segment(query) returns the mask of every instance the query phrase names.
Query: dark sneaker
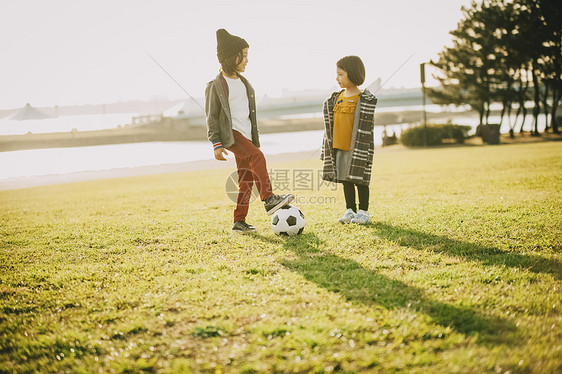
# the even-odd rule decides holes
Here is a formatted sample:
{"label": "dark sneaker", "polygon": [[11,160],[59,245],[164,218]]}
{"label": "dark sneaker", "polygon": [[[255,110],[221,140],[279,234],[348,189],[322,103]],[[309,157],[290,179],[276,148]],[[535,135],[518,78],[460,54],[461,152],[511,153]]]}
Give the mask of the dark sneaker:
{"label": "dark sneaker", "polygon": [[266,211],[268,215],[272,215],[276,211],[284,206],[289,204],[294,198],[294,195],[290,194],[285,194],[283,195],[273,195],[265,199],[264,203]]}
{"label": "dark sneaker", "polygon": [[244,221],[236,221],[233,223],[232,230],[233,232],[246,233],[251,232],[255,232],[258,230],[253,226],[248,224]]}

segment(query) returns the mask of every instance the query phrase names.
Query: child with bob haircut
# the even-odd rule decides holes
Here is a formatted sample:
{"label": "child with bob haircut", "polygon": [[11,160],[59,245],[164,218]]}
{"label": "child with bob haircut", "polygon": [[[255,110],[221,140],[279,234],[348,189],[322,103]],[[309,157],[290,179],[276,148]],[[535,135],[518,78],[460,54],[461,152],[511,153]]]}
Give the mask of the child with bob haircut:
{"label": "child with bob haircut", "polygon": [[255,95],[254,90],[249,83],[240,73],[244,72],[248,61],[248,44],[244,39],[230,34],[224,28],[216,31],[217,43],[217,56],[221,66],[221,70],[215,79],[208,83],[205,92],[205,107],[208,138],[213,145],[215,159],[222,161],[226,161],[224,156],[228,150],[234,154],[237,167],[239,192],[237,198],[237,205],[234,211],[234,222],[232,228],[233,232],[253,232],[257,229],[246,222],[252,188],[255,183],[265,207],[267,213],[271,215],[280,208],[290,203],[295,197],[291,194],[279,195],[273,194],[270,180],[267,170],[265,157],[259,148],[259,136],[257,125]]}
{"label": "child with bob haircut", "polygon": [[[369,188],[374,150],[374,115],[377,98],[366,89],[362,91],[358,88],[365,81],[365,68],[361,59],[356,56],[345,56],[337,62],[337,81],[342,90],[334,93],[324,102],[323,107],[325,130],[322,152],[323,167],[322,178],[326,181],[342,183],[346,205],[346,210],[342,217],[337,220],[341,223],[350,223],[365,224],[369,222]],[[356,205],[356,188],[359,199],[359,210]]]}

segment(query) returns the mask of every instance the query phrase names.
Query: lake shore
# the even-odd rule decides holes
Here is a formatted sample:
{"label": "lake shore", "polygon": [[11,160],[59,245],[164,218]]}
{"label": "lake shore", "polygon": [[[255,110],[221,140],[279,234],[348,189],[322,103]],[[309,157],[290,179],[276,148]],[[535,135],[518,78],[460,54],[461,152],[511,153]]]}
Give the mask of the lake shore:
{"label": "lake shore", "polygon": [[[173,120],[166,123],[146,125],[147,126],[129,126],[113,129],[89,131],[77,131],[46,133],[31,133],[19,135],[0,135],[0,152],[37,149],[75,147],[159,141],[188,141],[207,140],[205,126],[186,126],[184,122],[180,126],[174,125]],[[259,127],[261,134],[300,131],[322,130],[324,127],[322,118],[299,118],[297,119],[260,120]],[[383,112],[376,114],[376,126],[383,126],[400,124],[405,125],[419,123],[423,117],[423,112],[418,110],[413,111]],[[452,112],[427,113],[428,120],[437,119],[441,121],[462,117],[473,118],[478,115],[472,111]]]}
{"label": "lake shore", "polygon": [[[136,167],[127,167],[98,170],[93,170],[60,174],[56,174],[21,177],[15,177],[0,179],[0,190],[9,190],[51,185],[107,179],[123,178],[157,174],[175,173],[202,170],[210,170],[230,168],[234,171],[236,167],[234,159],[230,158],[223,162],[212,159],[175,163],[169,163],[157,165],[151,165]],[[320,149],[278,154],[266,154],[268,167],[283,162],[316,160],[320,159]],[[562,136],[549,133],[538,137],[518,134],[513,138],[506,134],[500,135],[500,145],[505,145],[557,141],[562,141]],[[382,147],[378,145],[375,149],[375,155],[401,152],[424,148],[408,148],[400,144]],[[474,147],[485,145],[479,137],[473,137],[466,140],[465,144],[447,144],[431,148]]]}
{"label": "lake shore", "polygon": [[[136,167],[118,168],[102,170],[93,170],[73,173],[10,178],[0,179],[0,190],[7,190],[27,188],[57,184],[81,182],[95,180],[133,177],[147,175],[173,173],[202,170],[210,170],[226,168],[236,169],[235,159],[230,158],[226,161],[208,160],[200,160],[187,162]],[[281,162],[300,161],[314,159],[319,159],[320,155],[319,150],[308,151],[280,154],[266,155],[267,159],[269,165]]]}

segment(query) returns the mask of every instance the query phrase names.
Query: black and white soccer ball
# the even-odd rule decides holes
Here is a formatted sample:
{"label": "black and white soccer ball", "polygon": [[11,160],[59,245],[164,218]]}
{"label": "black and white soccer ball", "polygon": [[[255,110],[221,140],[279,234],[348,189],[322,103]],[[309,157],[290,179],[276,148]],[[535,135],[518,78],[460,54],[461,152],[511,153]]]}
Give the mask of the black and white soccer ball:
{"label": "black and white soccer ball", "polygon": [[290,205],[286,205],[278,210],[272,215],[271,220],[271,226],[274,233],[278,235],[286,235],[290,236],[302,234],[305,224],[304,214],[297,207]]}

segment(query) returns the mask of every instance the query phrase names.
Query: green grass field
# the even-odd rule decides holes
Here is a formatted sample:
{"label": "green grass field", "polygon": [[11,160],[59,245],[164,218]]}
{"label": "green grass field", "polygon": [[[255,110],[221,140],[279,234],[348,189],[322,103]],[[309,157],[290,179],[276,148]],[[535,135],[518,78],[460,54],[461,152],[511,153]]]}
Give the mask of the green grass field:
{"label": "green grass field", "polygon": [[[289,238],[277,237],[271,231],[262,204],[254,201],[247,220],[258,228],[258,235],[238,235],[230,233],[233,204],[225,192],[225,182],[232,170],[223,169],[80,183],[0,192],[0,372],[156,373],[215,372],[311,372],[554,373],[562,371],[562,257],[562,141],[531,144],[457,147],[421,150],[386,150],[376,153],[370,201],[371,223],[365,227],[333,223],[346,210],[342,191],[318,186],[315,174],[311,188],[296,192],[308,223],[302,236]],[[318,171],[321,163],[317,159],[269,166],[276,171],[298,169]]]}

